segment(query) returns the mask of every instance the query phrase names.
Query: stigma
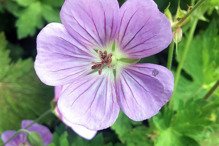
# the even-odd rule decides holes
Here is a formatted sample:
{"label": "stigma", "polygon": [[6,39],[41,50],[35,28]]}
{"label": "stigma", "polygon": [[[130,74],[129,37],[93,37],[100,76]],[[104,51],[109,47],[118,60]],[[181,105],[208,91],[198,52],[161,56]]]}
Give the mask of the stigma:
{"label": "stigma", "polygon": [[91,68],[93,70],[98,70],[98,74],[101,75],[102,73],[103,68],[106,67],[110,68],[111,67],[112,59],[112,53],[109,53],[108,55],[107,51],[102,51],[98,50],[98,53],[100,61],[99,62],[95,62],[91,63],[93,64]]}

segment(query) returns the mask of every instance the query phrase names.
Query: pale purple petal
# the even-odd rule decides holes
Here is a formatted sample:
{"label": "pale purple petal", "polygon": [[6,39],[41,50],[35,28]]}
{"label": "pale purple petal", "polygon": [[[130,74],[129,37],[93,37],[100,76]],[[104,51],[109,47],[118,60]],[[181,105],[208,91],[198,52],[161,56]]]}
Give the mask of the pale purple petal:
{"label": "pale purple petal", "polygon": [[56,103],[61,95],[62,87],[63,86],[56,86],[55,89],[55,96],[54,100]]}
{"label": "pale purple petal", "polygon": [[35,63],[35,68],[36,72],[39,77],[45,84],[54,86],[69,83],[78,78],[89,72],[91,67],[91,62],[94,61],[91,50],[86,49],[86,46],[77,42],[71,37],[62,24],[56,23],[51,23],[44,28],[39,34],[37,38],[37,55]]}
{"label": "pale purple petal", "polygon": [[67,120],[74,124],[81,125],[89,129],[94,131],[104,129],[110,127],[115,121],[117,117],[119,112],[119,108],[116,97],[115,93],[115,89],[113,81],[106,76],[102,75],[101,76],[97,75],[89,75],[63,88],[63,92],[61,96],[58,101],[58,107],[63,117]]}
{"label": "pale purple petal", "polygon": [[55,109],[55,113],[60,119],[64,123],[68,126],[72,128],[72,130],[82,137],[88,140],[90,140],[96,135],[97,131],[90,130],[83,126],[74,124],[64,118],[60,112],[57,106]]}
{"label": "pale purple petal", "polygon": [[[59,118],[64,123],[68,126],[72,128],[72,130],[73,130],[79,135],[84,138],[89,140],[93,138],[96,135],[97,131],[90,130],[82,126],[74,124],[64,118],[60,112],[57,106],[55,109],[55,113]],[[58,101],[59,97],[61,96],[62,86],[56,86],[55,89],[55,101]]]}
{"label": "pale purple petal", "polygon": [[[27,143],[26,135],[23,133],[21,133],[19,134],[8,143],[4,146],[19,146],[19,144]],[[8,130],[10,131],[6,131],[2,133],[1,138],[4,143],[5,143],[12,137],[13,137],[16,132],[17,131]]]}
{"label": "pale purple petal", "polygon": [[44,143],[45,144],[47,145],[51,143],[52,139],[52,134],[48,128],[42,125],[35,123],[30,127],[29,128],[25,128],[34,122],[30,120],[23,120],[22,123],[22,128],[25,129],[26,129],[31,132],[35,132],[39,134],[41,137]]}
{"label": "pale purple petal", "polygon": [[116,84],[117,90],[118,102],[121,108],[126,115],[130,118],[136,121],[139,121],[147,119],[157,114],[163,105],[168,102],[172,94],[173,89],[174,85],[174,79],[172,73],[166,68],[158,65],[150,64],[136,64],[122,70],[120,77]]}
{"label": "pale purple petal", "polygon": [[117,32],[117,28],[119,21],[118,22],[119,5],[117,0],[65,0],[65,2],[62,8],[61,13],[61,20],[64,25],[70,34],[75,38],[90,46],[102,47],[114,39]]}
{"label": "pale purple petal", "polygon": [[97,131],[90,130],[84,127],[85,126],[77,125],[73,124],[64,119],[63,118],[64,123],[65,123],[70,127],[79,135],[84,138],[88,140],[91,140],[96,135]]}
{"label": "pale purple petal", "polygon": [[172,40],[172,36],[171,25],[169,21],[159,10],[157,6],[153,0],[127,0],[120,10],[120,23],[118,39],[118,44],[122,50],[128,57],[135,58],[143,58],[158,53],[168,47]]}

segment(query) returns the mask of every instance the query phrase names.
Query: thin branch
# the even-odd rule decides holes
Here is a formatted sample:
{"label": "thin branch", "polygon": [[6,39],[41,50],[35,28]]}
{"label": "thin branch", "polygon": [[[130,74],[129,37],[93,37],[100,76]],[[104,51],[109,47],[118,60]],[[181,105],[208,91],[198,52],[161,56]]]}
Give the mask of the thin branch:
{"label": "thin branch", "polygon": [[217,89],[219,86],[219,81],[217,81],[214,85],[207,93],[203,98],[207,100]]}

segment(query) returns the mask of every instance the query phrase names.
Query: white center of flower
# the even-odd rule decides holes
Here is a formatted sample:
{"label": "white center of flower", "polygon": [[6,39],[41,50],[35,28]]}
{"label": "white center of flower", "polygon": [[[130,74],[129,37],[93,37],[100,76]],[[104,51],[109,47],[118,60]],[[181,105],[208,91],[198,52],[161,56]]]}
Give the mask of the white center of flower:
{"label": "white center of flower", "polygon": [[107,49],[101,49],[97,50],[98,56],[98,60],[100,60],[96,62],[92,62],[92,66],[91,69],[93,70],[97,70],[100,76],[102,74],[102,70],[105,68],[110,68],[116,72],[118,71],[125,66],[129,65],[130,64],[136,63],[139,60],[134,59],[130,59],[125,55],[121,51],[115,44],[115,42],[108,47],[105,48]]}

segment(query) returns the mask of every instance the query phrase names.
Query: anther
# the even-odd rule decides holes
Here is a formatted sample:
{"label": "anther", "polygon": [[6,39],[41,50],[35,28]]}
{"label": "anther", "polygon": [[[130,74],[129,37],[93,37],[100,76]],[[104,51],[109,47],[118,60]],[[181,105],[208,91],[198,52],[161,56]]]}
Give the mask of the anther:
{"label": "anther", "polygon": [[102,51],[99,50],[98,53],[101,61],[99,62],[95,62],[91,63],[94,64],[91,68],[91,69],[98,70],[99,75],[103,74],[102,73],[102,69],[105,67],[103,66],[106,66],[110,68],[111,67],[112,57],[112,53],[107,54],[107,51],[102,52]]}

